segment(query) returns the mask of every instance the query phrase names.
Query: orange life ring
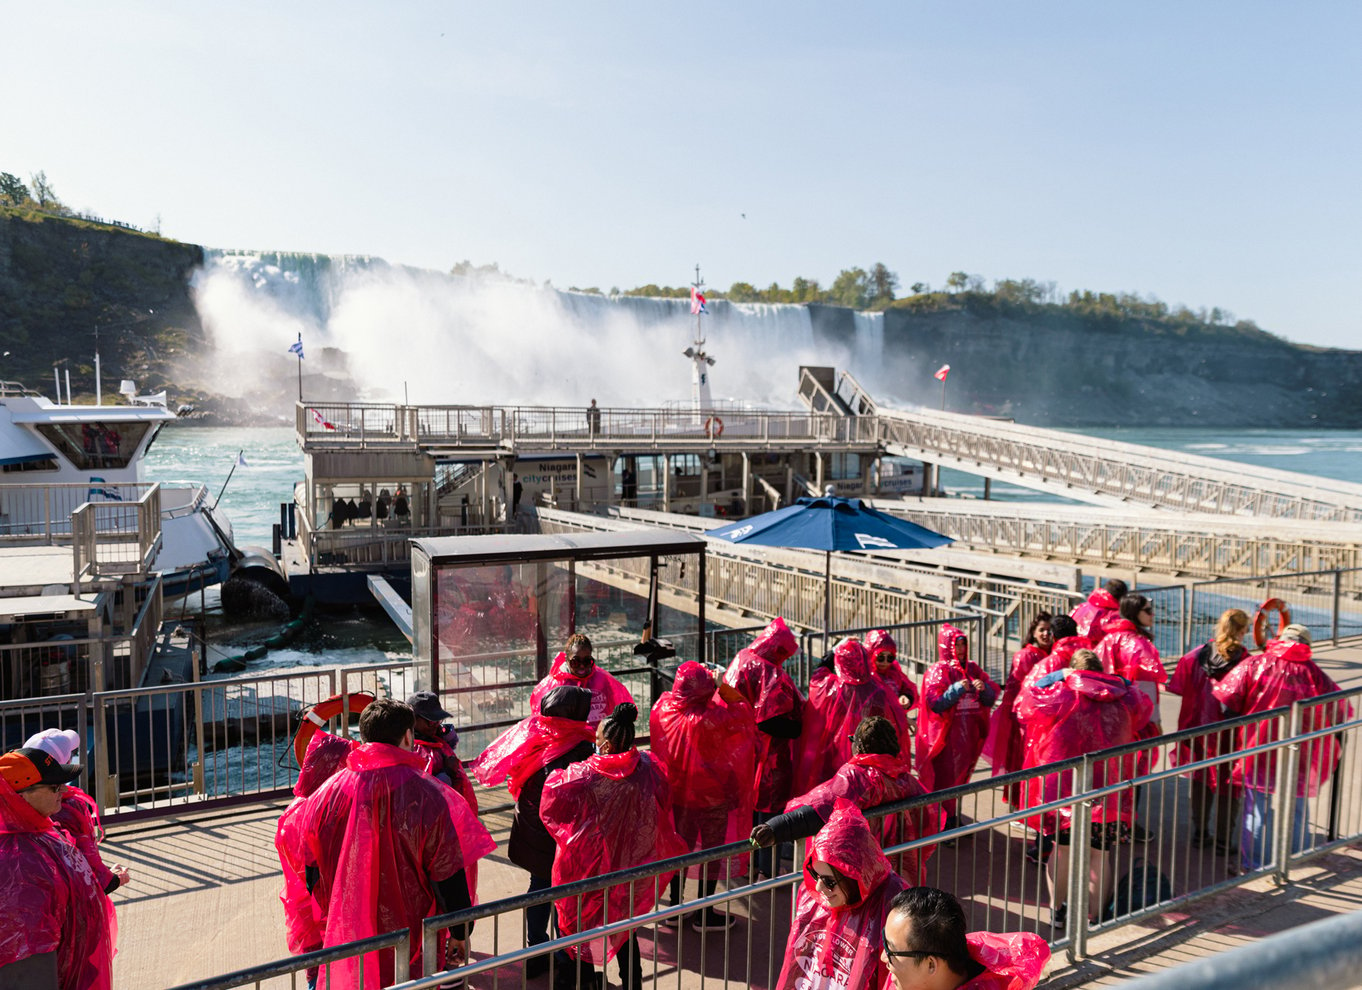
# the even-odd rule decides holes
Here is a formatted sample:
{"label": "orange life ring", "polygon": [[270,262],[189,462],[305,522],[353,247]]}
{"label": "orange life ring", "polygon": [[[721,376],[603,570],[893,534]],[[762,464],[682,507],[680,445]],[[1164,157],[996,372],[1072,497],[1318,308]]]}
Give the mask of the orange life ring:
{"label": "orange life ring", "polygon": [[300,727],[294,741],[294,749],[299,767],[302,767],[309,743],[318,729],[323,727],[333,718],[341,713],[344,705],[348,702],[348,714],[358,715],[371,703],[375,700],[373,696],[365,693],[353,693],[348,695],[344,701],[340,695],[334,695],[304,710]]}
{"label": "orange life ring", "polygon": [[1279,598],[1269,598],[1260,605],[1253,620],[1253,637],[1260,651],[1265,648],[1267,641],[1266,629],[1268,613],[1272,611],[1278,612],[1279,616],[1277,631],[1278,638],[1292,620],[1289,609],[1285,602]]}
{"label": "orange life ring", "polygon": [[712,438],[716,438],[722,435],[724,430],[724,424],[721,418],[717,416],[712,416],[706,419],[705,424],[706,433]]}

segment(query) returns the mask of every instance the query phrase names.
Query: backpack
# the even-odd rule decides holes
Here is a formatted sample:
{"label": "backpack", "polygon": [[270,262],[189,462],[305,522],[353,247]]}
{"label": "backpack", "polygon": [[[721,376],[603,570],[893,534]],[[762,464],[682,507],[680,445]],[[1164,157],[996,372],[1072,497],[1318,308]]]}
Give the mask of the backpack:
{"label": "backpack", "polygon": [[1106,918],[1114,918],[1140,911],[1171,900],[1173,895],[1171,884],[1167,877],[1159,871],[1157,864],[1140,859],[1133,861],[1130,871],[1117,883],[1113,899],[1105,911]]}

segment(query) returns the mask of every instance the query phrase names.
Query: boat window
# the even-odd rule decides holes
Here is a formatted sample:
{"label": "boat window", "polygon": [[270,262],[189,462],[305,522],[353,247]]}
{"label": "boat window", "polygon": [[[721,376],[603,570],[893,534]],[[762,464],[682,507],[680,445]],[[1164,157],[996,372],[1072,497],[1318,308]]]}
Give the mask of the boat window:
{"label": "boat window", "polygon": [[4,464],[0,469],[5,473],[44,471],[51,471],[58,470],[59,466],[56,459],[49,457],[9,464]]}
{"label": "boat window", "polygon": [[87,422],[83,423],[51,423],[35,424],[37,430],[79,470],[98,468],[121,468],[127,466],[151,424],[144,422],[116,423]]}

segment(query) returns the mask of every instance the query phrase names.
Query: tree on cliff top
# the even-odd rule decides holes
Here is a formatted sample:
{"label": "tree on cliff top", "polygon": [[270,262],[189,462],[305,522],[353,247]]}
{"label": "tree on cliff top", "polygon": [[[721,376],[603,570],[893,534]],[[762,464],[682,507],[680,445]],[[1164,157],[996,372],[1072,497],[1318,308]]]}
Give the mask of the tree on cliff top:
{"label": "tree on cliff top", "polygon": [[13,174],[6,172],[0,172],[0,199],[5,205],[16,206],[21,206],[30,201],[31,197],[27,188],[23,181]]}

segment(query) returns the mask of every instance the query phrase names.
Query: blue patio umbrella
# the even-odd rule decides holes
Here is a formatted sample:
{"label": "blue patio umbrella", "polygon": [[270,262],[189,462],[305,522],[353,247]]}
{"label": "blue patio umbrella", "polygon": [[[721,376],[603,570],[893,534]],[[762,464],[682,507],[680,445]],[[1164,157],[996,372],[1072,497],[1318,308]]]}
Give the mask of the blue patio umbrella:
{"label": "blue patio umbrella", "polygon": [[867,505],[862,500],[825,496],[814,498],[800,498],[792,505],[711,530],[705,534],[732,542],[766,546],[820,550],[825,551],[825,642],[831,626],[831,553],[896,549],[925,549],[943,546],[954,542],[951,538]]}

